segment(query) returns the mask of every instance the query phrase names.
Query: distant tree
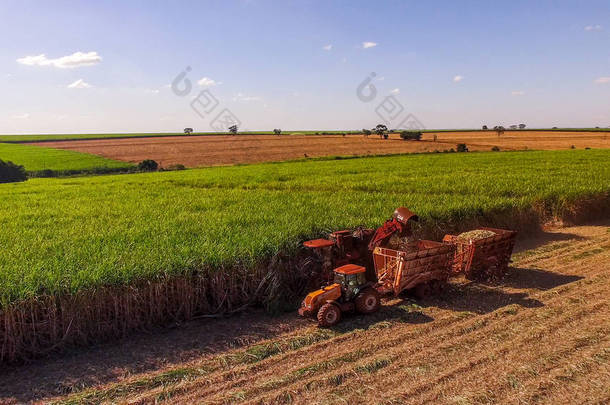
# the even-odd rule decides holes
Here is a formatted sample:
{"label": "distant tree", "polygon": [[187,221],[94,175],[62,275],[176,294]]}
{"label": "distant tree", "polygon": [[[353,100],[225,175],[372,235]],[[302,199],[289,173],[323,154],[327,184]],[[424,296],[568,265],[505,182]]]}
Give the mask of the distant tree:
{"label": "distant tree", "polygon": [[185,128],[184,129],[184,134],[189,135],[193,133],[193,128],[187,128],[189,127]]}
{"label": "distant tree", "polygon": [[279,136],[280,134],[281,136],[281,131],[282,133],[281,129],[277,128],[273,130],[274,134]]}
{"label": "distant tree", "polygon": [[27,180],[27,174],[23,166],[12,163],[14,162],[0,160],[0,183],[19,182]]}
{"label": "distant tree", "polygon": [[142,171],[156,171],[158,168],[158,163],[153,160],[148,159],[141,161],[138,165],[138,169]]}
{"label": "distant tree", "polygon": [[49,169],[43,169],[43,170],[35,172],[34,175],[36,177],[44,178],[57,177],[57,173],[53,170]]}
{"label": "distant tree", "polygon": [[555,126],[551,128],[555,130],[559,128]]}
{"label": "distant tree", "polygon": [[172,164],[167,167],[167,170],[170,171],[184,170],[187,168],[182,164]]}
{"label": "distant tree", "polygon": [[467,145],[463,143],[459,143],[458,145],[457,143],[457,152],[468,152],[468,150]]}
{"label": "distant tree", "polygon": [[400,132],[400,137],[404,140],[415,140],[417,141],[421,140],[422,134],[422,132],[418,131],[405,131],[407,130]]}
{"label": "distant tree", "polygon": [[525,129],[526,127],[526,125],[522,123],[518,125],[519,129]]}
{"label": "distant tree", "polygon": [[388,129],[386,125],[382,124],[378,124],[372,131],[376,134],[380,136],[380,138],[385,139],[389,138],[388,137]]}
{"label": "distant tree", "polygon": [[364,129],[362,130],[363,132],[365,137],[367,137],[372,134],[372,131],[368,129]]}
{"label": "distant tree", "polygon": [[517,129],[519,127],[516,125],[510,125],[509,128],[513,130]]}
{"label": "distant tree", "polygon": [[500,136],[504,134],[505,128],[502,126],[495,126],[494,129],[497,133],[498,136]]}
{"label": "distant tree", "polygon": [[488,130],[488,129],[487,125],[483,125],[482,128],[482,130]]}
{"label": "distant tree", "polygon": [[229,127],[228,128],[229,132],[233,135],[236,135],[238,131],[238,129],[237,125],[233,125]]}

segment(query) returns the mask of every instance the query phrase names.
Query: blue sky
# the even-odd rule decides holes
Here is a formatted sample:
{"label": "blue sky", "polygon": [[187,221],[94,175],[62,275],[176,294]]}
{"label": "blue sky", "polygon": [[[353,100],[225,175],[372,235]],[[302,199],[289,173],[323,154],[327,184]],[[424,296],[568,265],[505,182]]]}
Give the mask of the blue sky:
{"label": "blue sky", "polygon": [[[0,92],[0,133],[47,133],[177,131],[187,126],[206,132],[217,113],[226,108],[239,120],[241,129],[354,129],[374,126],[384,118],[397,127],[405,114],[413,114],[426,128],[467,128],[487,125],[525,123],[529,126],[610,126],[610,1],[466,1],[462,2],[380,1],[117,1],[1,1],[0,6]],[[206,89],[219,103],[212,112],[198,115],[190,105]],[[186,77],[192,84],[191,93],[178,97],[169,85],[187,66],[191,68]],[[377,97],[367,103],[357,96],[356,88],[373,72]],[[403,107],[397,117],[380,116],[376,113],[389,96]]]}

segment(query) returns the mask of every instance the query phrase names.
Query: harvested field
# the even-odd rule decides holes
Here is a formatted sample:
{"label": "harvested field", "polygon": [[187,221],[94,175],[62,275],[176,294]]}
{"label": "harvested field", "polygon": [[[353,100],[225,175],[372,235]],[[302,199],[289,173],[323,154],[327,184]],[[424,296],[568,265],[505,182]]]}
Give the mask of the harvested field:
{"label": "harvested field", "polygon": [[318,329],[309,321],[297,318],[294,313],[270,319],[255,313],[246,313],[231,319],[193,322],[183,329],[152,336],[144,335],[126,340],[119,346],[103,346],[31,366],[0,371],[0,400],[8,404],[37,400],[62,403],[287,403],[449,403],[453,404],[504,403],[608,403],[610,399],[610,301],[610,224],[607,220],[595,225],[549,229],[541,236],[520,243],[508,276],[498,284],[479,284],[456,279],[442,296],[421,301],[405,298],[387,300],[378,314],[363,317],[351,316],[334,329]]}
{"label": "harvested field", "polygon": [[[402,153],[442,151],[455,148],[457,143],[466,143],[470,150],[489,151],[494,145],[503,150],[540,149],[568,149],[573,145],[577,148],[610,148],[610,134],[606,132],[511,131],[507,131],[499,138],[495,131],[449,132],[425,133],[420,141],[403,141],[394,133],[387,142],[373,135],[368,138],[358,135],[296,135],[284,136],[262,135],[222,136],[178,136],[147,138],[76,140],[50,142],[40,142],[41,146],[84,152],[122,161],[137,162],[146,159],[154,159],[164,167],[174,164],[182,164],[191,167],[288,160],[309,157],[389,154]],[[432,140],[437,136],[437,141]]]}

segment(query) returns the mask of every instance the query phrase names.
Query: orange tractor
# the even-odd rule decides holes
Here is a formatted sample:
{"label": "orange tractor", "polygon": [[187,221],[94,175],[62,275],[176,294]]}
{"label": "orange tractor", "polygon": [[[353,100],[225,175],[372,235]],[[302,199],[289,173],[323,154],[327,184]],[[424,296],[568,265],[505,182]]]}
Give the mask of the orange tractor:
{"label": "orange tractor", "polygon": [[347,264],[334,269],[334,283],[308,294],[304,300],[298,312],[302,316],[315,316],[320,326],[332,326],[339,322],[342,312],[351,312],[355,310],[361,313],[367,314],[377,311],[380,305],[380,296],[373,283],[366,280],[365,267],[353,264]]}
{"label": "orange tractor", "polygon": [[333,232],[329,240],[317,239],[303,244],[313,249],[322,264],[322,278],[328,285],[310,293],[304,299],[298,312],[301,316],[317,318],[319,326],[332,326],[340,321],[342,313],[355,311],[365,314],[377,311],[380,306],[380,297],[389,294],[396,296],[406,290],[413,291],[418,298],[423,298],[429,294],[439,292],[450,277],[463,273],[470,278],[476,274],[487,274],[490,268],[495,275],[504,272],[508,266],[514,243],[516,232],[490,228],[480,228],[491,235],[477,240],[463,240],[458,236],[446,235],[442,242],[423,240],[411,240],[410,221],[417,221],[417,216],[403,206],[394,211],[393,217],[375,231],[368,229]]}

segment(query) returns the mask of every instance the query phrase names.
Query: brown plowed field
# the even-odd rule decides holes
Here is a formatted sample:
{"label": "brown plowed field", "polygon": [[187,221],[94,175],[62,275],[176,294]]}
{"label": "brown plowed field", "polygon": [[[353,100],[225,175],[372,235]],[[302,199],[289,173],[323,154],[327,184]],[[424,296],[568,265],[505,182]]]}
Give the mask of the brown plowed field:
{"label": "brown plowed field", "polygon": [[460,280],[453,281],[442,296],[421,301],[404,298],[387,300],[378,313],[368,316],[349,316],[335,329],[321,329],[291,313],[273,319],[258,313],[246,313],[230,319],[195,321],[176,330],[148,336],[135,337],[116,344],[80,351],[31,366],[0,372],[0,400],[15,403],[36,400],[82,403],[116,402],[125,403],[381,403],[385,404],[422,403],[476,404],[481,403],[568,403],[610,403],[610,222],[595,225],[552,229],[541,236],[521,242],[508,276],[499,284],[478,284]]}
{"label": "brown plowed field", "polygon": [[543,149],[568,149],[573,145],[577,148],[610,148],[610,132],[581,132],[507,131],[500,137],[493,131],[480,132],[455,132],[425,133],[421,142],[413,141],[403,141],[395,134],[385,141],[374,135],[366,138],[361,135],[292,135],[185,136],[91,140],[75,140],[34,143],[44,147],[81,151],[113,159],[131,162],[137,162],[147,159],[155,160],[165,167],[175,163],[191,167],[283,160],[334,155],[365,155],[441,151],[455,148],[457,143],[466,143],[470,150],[489,150],[496,145],[502,150]]}

